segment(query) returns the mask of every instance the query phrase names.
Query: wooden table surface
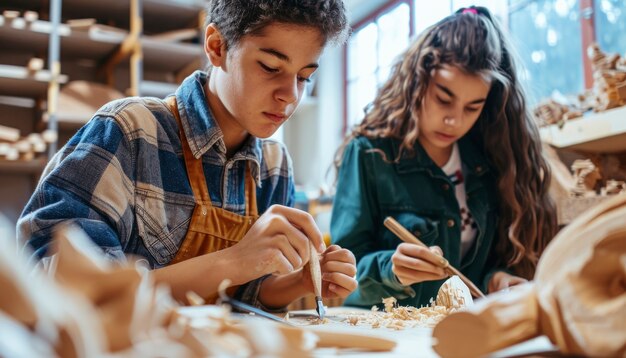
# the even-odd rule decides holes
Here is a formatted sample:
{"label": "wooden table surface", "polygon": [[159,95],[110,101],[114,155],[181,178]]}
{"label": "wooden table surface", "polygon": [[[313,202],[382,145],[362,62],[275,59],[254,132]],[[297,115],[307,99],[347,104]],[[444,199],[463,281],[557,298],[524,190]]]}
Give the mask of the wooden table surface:
{"label": "wooden table surface", "polygon": [[[435,357],[439,356],[432,350],[432,328],[418,326],[397,330],[383,327],[377,328],[372,328],[369,323],[361,322],[355,326],[346,321],[346,316],[363,314],[370,311],[348,307],[329,307],[327,313],[327,322],[321,325],[317,321],[317,315],[314,310],[296,311],[290,311],[287,320],[291,325],[299,327],[305,330],[309,329],[314,332],[322,333],[326,335],[341,333],[361,335],[357,339],[363,340],[363,336],[367,339],[382,338],[395,341],[396,345],[393,350],[385,352],[378,352],[359,350],[352,348],[315,348],[311,354],[315,357],[331,357],[335,356],[350,357]],[[540,337],[494,353],[491,357],[558,357],[553,346],[546,337]],[[204,317],[216,315],[221,317],[223,310],[217,306],[198,306],[194,307],[184,307],[178,311],[185,316],[200,319]],[[243,324],[250,320],[260,323],[258,320],[268,323],[275,322],[259,316],[231,313],[231,317]],[[341,341],[345,345],[350,346],[349,342]]]}
{"label": "wooden table surface", "polygon": [[[298,311],[290,312],[289,322],[304,328],[313,324],[315,329],[337,331],[351,333],[358,333],[395,340],[397,344],[394,350],[387,352],[368,352],[360,350],[329,348],[319,348],[314,351],[314,356],[319,357],[329,356],[388,357],[439,357],[432,349],[432,328],[422,327],[417,326],[400,330],[385,328],[373,328],[368,324],[354,326],[345,321],[345,317],[351,314],[368,312],[368,310],[346,307],[329,307],[327,313],[328,323],[319,325],[312,323],[316,314],[314,310]],[[554,356],[554,347],[545,336],[537,338],[494,353],[491,357],[543,356],[537,352],[544,352],[546,356]]]}

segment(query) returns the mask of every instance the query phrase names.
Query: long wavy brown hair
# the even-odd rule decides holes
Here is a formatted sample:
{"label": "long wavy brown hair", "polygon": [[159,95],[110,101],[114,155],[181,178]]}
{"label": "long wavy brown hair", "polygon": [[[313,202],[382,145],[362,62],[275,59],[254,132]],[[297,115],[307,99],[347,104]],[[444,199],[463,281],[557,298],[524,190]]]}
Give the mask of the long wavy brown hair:
{"label": "long wavy brown hair", "polygon": [[460,10],[427,29],[417,38],[395,65],[387,82],[381,87],[375,100],[366,108],[364,120],[353,129],[337,152],[334,166],[339,167],[345,146],[355,136],[365,136],[370,138],[391,137],[401,142],[397,161],[403,154],[414,155],[414,147],[419,135],[419,110],[431,77],[432,71],[445,64],[455,66],[468,73],[482,76],[491,80],[492,85],[482,112],[476,123],[467,134],[476,143],[480,145],[496,174],[499,200],[499,219],[497,233],[495,265],[504,265],[518,275],[529,279],[533,276],[540,254],[557,231],[556,210],[553,202],[548,194],[551,172],[548,164],[543,156],[538,130],[527,107],[523,88],[518,79],[515,57],[508,39],[498,23],[484,7],[472,7]]}

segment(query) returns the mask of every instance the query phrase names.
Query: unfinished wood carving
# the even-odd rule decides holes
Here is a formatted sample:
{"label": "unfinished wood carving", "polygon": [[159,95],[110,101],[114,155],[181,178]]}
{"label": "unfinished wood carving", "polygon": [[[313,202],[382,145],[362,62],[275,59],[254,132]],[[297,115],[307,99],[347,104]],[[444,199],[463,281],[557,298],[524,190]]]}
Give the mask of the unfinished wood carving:
{"label": "unfinished wood carving", "polygon": [[473,305],[473,299],[469,289],[458,276],[452,276],[441,285],[435,303],[439,306],[443,306],[452,311],[454,311]]}
{"label": "unfinished wood carving", "polygon": [[[594,193],[590,191],[589,187],[593,188],[596,182],[599,178],[599,174],[595,166],[591,160],[587,159],[583,160],[575,160],[571,167],[574,174],[575,182],[575,187],[571,191],[571,196],[578,197],[582,197],[588,195],[594,195]],[[587,177],[591,175],[589,185]]]}
{"label": "unfinished wood carving", "polygon": [[584,214],[560,232],[547,248],[539,262],[534,281],[508,292],[491,295],[465,311],[452,314],[440,322],[433,330],[434,350],[443,357],[477,357],[541,335],[546,335],[559,349],[562,353],[589,356],[626,357],[626,220],[626,196],[618,195]]}
{"label": "unfinished wood carving", "polygon": [[626,70],[623,65],[625,61],[619,54],[605,54],[599,47],[597,43],[593,43],[588,49],[588,56],[592,63],[594,82],[593,90],[596,95],[596,102],[595,111],[601,111],[617,107],[626,104],[626,93],[618,89],[626,84]]}
{"label": "unfinished wood carving", "polygon": [[583,113],[580,109],[559,103],[552,99],[548,99],[537,106],[534,110],[534,114],[540,127],[555,124],[562,127],[566,121],[577,118],[582,117]]}

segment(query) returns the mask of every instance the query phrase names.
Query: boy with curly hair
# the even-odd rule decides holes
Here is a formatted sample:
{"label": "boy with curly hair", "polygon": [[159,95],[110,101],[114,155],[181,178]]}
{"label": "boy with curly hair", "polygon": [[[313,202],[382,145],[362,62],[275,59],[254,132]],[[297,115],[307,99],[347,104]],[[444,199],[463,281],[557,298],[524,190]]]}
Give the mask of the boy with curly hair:
{"label": "boy with curly hair", "polygon": [[265,309],[281,309],[292,301],[313,291],[311,277],[303,267],[308,261],[310,243],[322,254],[323,290],[326,297],[345,297],[356,288],[354,255],[335,245],[325,248],[320,232],[309,214],[289,207],[294,203],[294,186],[291,163],[286,149],[278,142],[267,140],[294,112],[326,46],[331,41],[344,41],[348,26],[342,0],[275,1],[271,0],[213,0],[209,3],[204,48],[210,66],[206,72],[197,71],[184,80],[175,93],[164,100],[153,98],[127,98],[104,105],[53,158],[18,223],[18,239],[30,246],[44,265],[51,259],[46,256],[55,224],[70,221],[81,227],[109,258],[117,260],[131,254],[141,257],[150,265],[155,280],[169,285],[175,298],[184,301],[187,291],[193,291],[213,302],[219,284],[225,279],[231,279],[230,293],[241,300]]}

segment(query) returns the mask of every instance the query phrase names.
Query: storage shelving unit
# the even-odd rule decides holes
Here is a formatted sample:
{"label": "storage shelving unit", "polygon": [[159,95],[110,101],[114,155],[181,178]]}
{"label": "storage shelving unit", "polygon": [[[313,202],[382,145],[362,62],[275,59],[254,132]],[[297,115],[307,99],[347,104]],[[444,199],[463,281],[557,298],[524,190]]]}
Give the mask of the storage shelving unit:
{"label": "storage shelving unit", "polygon": [[[65,115],[65,107],[57,111],[54,105],[61,86],[72,81],[81,80],[104,83],[127,95],[145,95],[162,97],[173,92],[184,77],[203,66],[204,51],[201,44],[204,13],[202,0],[61,0],[61,23],[54,28],[51,4],[57,0],[5,0],[0,5],[0,41],[2,49],[0,58],[0,124],[20,129],[22,135],[41,131],[47,127],[59,130],[59,148],[81,126],[88,121],[89,117]],[[0,212],[14,222],[34,189],[39,176],[47,162],[47,157],[38,157],[30,161],[0,161]],[[157,36],[165,32],[182,30],[193,35],[194,28],[198,34],[191,41],[183,42],[167,41]],[[56,31],[60,44],[60,57],[57,66],[51,65],[48,57],[50,41]],[[67,20],[95,18],[95,24],[87,28],[76,28],[66,24]],[[44,70],[33,72],[26,67],[29,59],[34,57],[46,59]],[[38,20],[30,22],[23,18],[24,11],[35,11],[40,15]],[[6,19],[2,14],[4,10],[20,11],[20,16],[14,19]],[[23,108],[25,103],[30,103],[30,108]]]}

